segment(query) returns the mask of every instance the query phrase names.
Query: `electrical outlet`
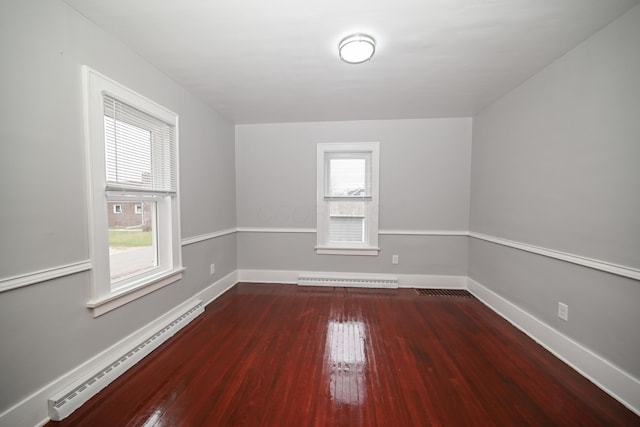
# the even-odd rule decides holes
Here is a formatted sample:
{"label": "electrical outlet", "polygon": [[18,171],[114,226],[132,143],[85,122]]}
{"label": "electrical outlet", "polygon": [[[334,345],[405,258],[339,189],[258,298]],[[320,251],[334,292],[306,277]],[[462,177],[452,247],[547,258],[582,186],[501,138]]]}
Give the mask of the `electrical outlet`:
{"label": "electrical outlet", "polygon": [[210,264],[210,273],[212,276],[215,272],[215,264]]}
{"label": "electrical outlet", "polygon": [[399,255],[392,255],[392,264],[398,264],[399,262]]}
{"label": "electrical outlet", "polygon": [[558,317],[564,321],[568,321],[568,305],[561,302],[559,302],[558,305]]}

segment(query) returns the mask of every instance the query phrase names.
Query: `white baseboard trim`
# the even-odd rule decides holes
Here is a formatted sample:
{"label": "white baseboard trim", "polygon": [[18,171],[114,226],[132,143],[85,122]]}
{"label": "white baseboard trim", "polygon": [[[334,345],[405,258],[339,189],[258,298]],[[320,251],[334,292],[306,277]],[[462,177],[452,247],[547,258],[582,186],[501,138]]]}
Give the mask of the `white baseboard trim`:
{"label": "white baseboard trim", "polygon": [[[467,276],[432,275],[416,274],[388,274],[398,279],[398,288],[451,289],[467,289]],[[301,274],[307,274],[310,272],[306,272],[287,270],[248,270],[238,270],[238,282],[263,283],[273,283],[298,284],[298,276]],[[358,274],[350,273],[328,272],[313,272],[316,274],[331,275],[336,277],[348,274],[357,278]],[[362,273],[361,276],[371,277],[373,275]]]}
{"label": "white baseboard trim", "polygon": [[47,405],[47,400],[58,392],[73,384],[77,384],[116,359],[118,355],[124,354],[140,342],[168,323],[192,301],[196,299],[202,300],[206,305],[217,298],[237,283],[237,271],[233,271],[186,301],[100,353],[42,388],[6,410],[0,414],[0,426],[42,426],[50,421]]}
{"label": "white baseboard trim", "polygon": [[293,284],[297,284],[299,271],[281,270],[259,270],[243,269],[238,271],[238,282],[263,283],[272,283]]}
{"label": "white baseboard trim", "polygon": [[467,276],[437,275],[422,275],[398,274],[399,288],[435,289],[467,289]]}
{"label": "white baseboard trim", "polygon": [[59,421],[64,419],[135,365],[205,311],[202,300],[194,299],[171,311],[172,315],[165,323],[160,323],[150,335],[144,336],[119,353],[111,352],[111,359],[103,365],[97,365],[91,374],[82,378],[79,382],[68,385],[53,395],[48,399],[49,415],[52,420]]}
{"label": "white baseboard trim", "polygon": [[482,302],[494,311],[537,342],[557,357],[569,365],[604,391],[620,402],[636,414],[640,415],[640,381],[580,344],[551,327],[504,298],[470,278],[468,278],[468,290]]}
{"label": "white baseboard trim", "polygon": [[205,307],[213,301],[219,297],[231,288],[238,283],[238,270],[235,270],[228,274],[198,293],[192,298],[203,300]]}

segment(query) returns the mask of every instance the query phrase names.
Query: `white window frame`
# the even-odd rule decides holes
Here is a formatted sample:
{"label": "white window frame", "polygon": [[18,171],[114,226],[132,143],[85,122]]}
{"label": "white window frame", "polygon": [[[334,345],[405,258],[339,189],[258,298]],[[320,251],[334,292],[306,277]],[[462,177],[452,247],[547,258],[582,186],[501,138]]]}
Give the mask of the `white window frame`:
{"label": "white window frame", "polygon": [[113,204],[113,213],[115,214],[119,214],[123,213],[122,205],[120,204]]}
{"label": "white window frame", "polygon": [[[379,142],[362,142],[358,143],[317,143],[317,240],[316,253],[322,255],[364,255],[377,256],[379,252],[378,239],[379,217],[378,219],[379,205]],[[329,153],[347,154],[352,153],[370,153],[370,160],[371,186],[369,196],[361,198],[354,197],[353,201],[366,200],[365,207],[365,225],[364,242],[360,243],[354,242],[329,242],[330,197],[326,197],[325,192],[328,179],[328,165],[325,159]]]}
{"label": "white window frame", "polygon": [[137,204],[134,205],[134,213],[137,214],[142,214],[142,210],[143,210],[142,204],[135,203]]}
{"label": "white window frame", "polygon": [[181,258],[179,208],[178,190],[175,195],[153,198],[158,212],[157,229],[158,267],[139,275],[117,282],[117,286],[113,286],[110,275],[110,259],[109,254],[107,202],[124,200],[141,202],[149,199],[144,195],[133,195],[125,191],[116,195],[106,191],[104,117],[104,95],[106,94],[124,103],[159,119],[175,127],[176,151],[178,146],[178,115],[84,65],[82,71],[83,82],[86,164],[86,169],[88,184],[90,252],[92,264],[90,298],[87,305],[96,317],[156,290],[181,279],[183,270]]}

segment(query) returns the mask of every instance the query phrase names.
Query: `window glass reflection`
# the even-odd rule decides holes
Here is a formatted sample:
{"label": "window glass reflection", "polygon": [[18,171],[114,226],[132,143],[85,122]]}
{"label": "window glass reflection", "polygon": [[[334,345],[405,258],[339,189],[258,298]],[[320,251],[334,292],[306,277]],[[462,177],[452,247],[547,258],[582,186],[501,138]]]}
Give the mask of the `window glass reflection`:
{"label": "window glass reflection", "polygon": [[330,391],[332,399],[337,402],[352,405],[358,405],[363,403],[366,397],[365,374],[366,359],[365,346],[366,329],[363,322],[353,321],[332,321],[328,323],[326,352],[330,371]]}

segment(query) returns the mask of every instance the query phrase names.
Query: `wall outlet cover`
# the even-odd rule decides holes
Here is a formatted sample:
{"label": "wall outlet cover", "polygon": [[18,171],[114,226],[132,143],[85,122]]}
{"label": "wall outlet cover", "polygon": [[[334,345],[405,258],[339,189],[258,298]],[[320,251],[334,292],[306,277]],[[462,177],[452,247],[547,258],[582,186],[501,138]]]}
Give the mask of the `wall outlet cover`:
{"label": "wall outlet cover", "polygon": [[559,302],[558,305],[558,317],[564,321],[568,321],[568,305],[561,302]]}

